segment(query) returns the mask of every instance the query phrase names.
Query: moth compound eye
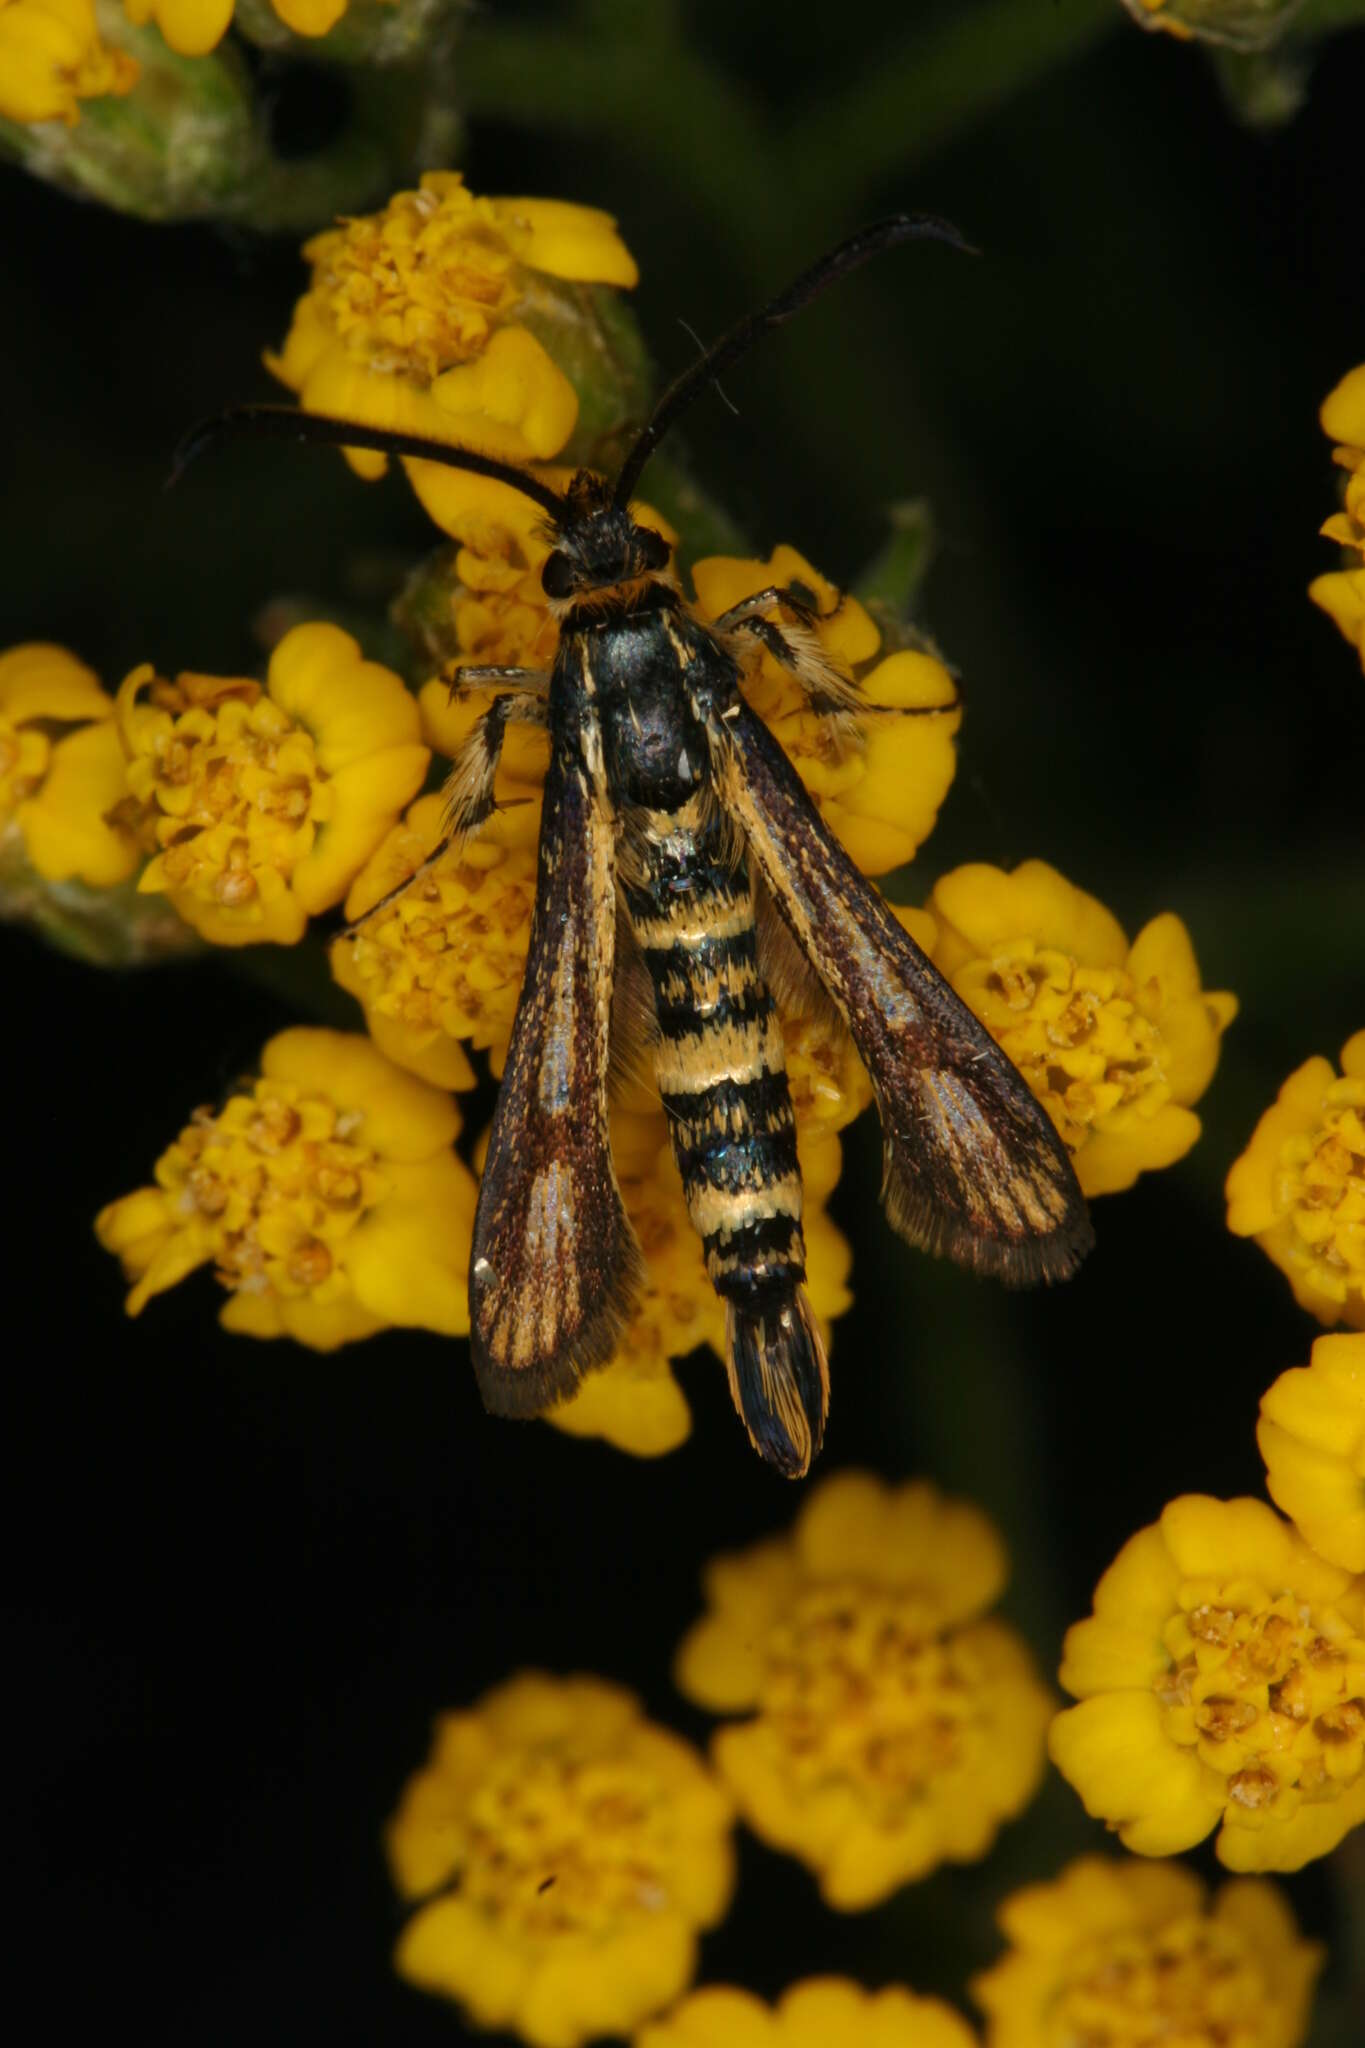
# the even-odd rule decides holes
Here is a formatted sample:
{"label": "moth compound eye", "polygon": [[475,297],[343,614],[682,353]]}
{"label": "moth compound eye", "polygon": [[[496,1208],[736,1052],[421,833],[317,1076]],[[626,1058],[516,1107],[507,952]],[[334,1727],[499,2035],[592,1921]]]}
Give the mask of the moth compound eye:
{"label": "moth compound eye", "polygon": [[662,569],[667,563],[670,551],[668,542],[659,534],[652,529],[642,528],[638,530],[640,559],[643,567],[648,570]]}
{"label": "moth compound eye", "polygon": [[542,573],[542,587],[546,595],[553,599],[566,598],[571,594],[574,582],[571,566],[566,556],[558,550],[550,554],[545,563]]}

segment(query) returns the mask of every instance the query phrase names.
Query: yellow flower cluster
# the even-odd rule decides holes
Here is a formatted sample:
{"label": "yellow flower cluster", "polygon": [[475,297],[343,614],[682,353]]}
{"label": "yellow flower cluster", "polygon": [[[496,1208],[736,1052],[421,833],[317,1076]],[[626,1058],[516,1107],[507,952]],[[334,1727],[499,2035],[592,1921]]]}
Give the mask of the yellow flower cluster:
{"label": "yellow flower cluster", "polygon": [[[351,219],[309,241],[304,252],[312,266],[312,286],[298,302],[283,348],[265,361],[307,410],[434,438],[522,464],[546,462],[565,449],[579,417],[579,393],[533,329],[568,302],[563,289],[585,283],[633,287],[638,270],[607,214],[553,200],[476,198],[457,172],[428,172],[417,190],[398,193],[378,214]],[[434,464],[404,459],[412,485],[435,523],[462,539],[466,512],[489,503],[482,481]],[[382,474],[387,458],[352,450],[347,459],[363,477]],[[495,485],[508,505],[518,495]]]}
{"label": "yellow flower cluster", "polygon": [[128,93],[137,81],[140,67],[124,52],[107,47],[100,38],[93,0],[0,0],[0,117],[26,124],[59,120],[70,125],[79,119],[79,100]]}
{"label": "yellow flower cluster", "polygon": [[1125,1845],[1147,1856],[1176,1854],[1220,1826],[1216,1853],[1236,1871],[1293,1870],[1331,1849],[1365,1817],[1365,1582],[1324,1561],[1262,1502],[1187,1496],[1168,1504],[1158,1523],[1132,1537],[1097,1586],[1093,1615],[1067,1632],[1060,1681],[1081,1703],[1059,1714],[1051,1730],[1052,1757],[1094,1815],[1116,1828]]}
{"label": "yellow flower cluster", "polygon": [[698,1931],[717,1923],[729,1904],[734,1881],[731,1804],[699,1756],[674,1734],[644,1719],[632,1694],[594,1678],[525,1673],[489,1693],[469,1711],[441,1718],[427,1766],[411,1780],[388,1831],[389,1861],[398,1891],[417,1905],[398,1941],[396,1967],[409,1981],[457,2000],[477,2027],[514,2029],[534,2048],[572,2048],[596,2036],[625,2034],[679,1996],[695,1973]]}
{"label": "yellow flower cluster", "polygon": [[1347,640],[1356,648],[1365,669],[1365,363],[1349,371],[1324,402],[1319,416],[1324,430],[1335,443],[1333,459],[1346,473],[1343,510],[1327,519],[1320,532],[1358,557],[1351,567],[1318,576],[1309,586],[1309,597],[1329,615]]}
{"label": "yellow flower cluster", "polygon": [[[231,24],[236,0],[122,0],[128,19],[139,26],[154,20],[167,44],[180,55],[201,57],[216,47]],[[284,25],[299,36],[314,38],[325,36],[347,12],[347,0],[269,0],[274,11]]]}
{"label": "yellow flower cluster", "polygon": [[64,648],[47,643],[28,643],[0,653],[0,866],[7,866],[15,853],[49,883],[78,879],[100,889],[112,887],[128,878],[141,859],[135,839],[108,823],[109,814],[126,793],[125,763],[113,717],[115,706],[92,672]]}
{"label": "yellow flower cluster", "polygon": [[1221,1034],[1237,1013],[1234,995],[1203,990],[1189,935],[1180,920],[1168,912],[1149,921],[1132,944],[1105,907],[1036,859],[1008,873],[978,863],[958,868],[937,883],[927,905],[938,931],[931,951],[936,964],[1006,1052],[1048,1112],[1070,1151],[1082,1189],[1089,1197],[1126,1189],[1145,1170],[1167,1166],[1185,1155],[1199,1137],[1200,1123],[1190,1107],[1208,1087],[1217,1064]]}
{"label": "yellow flower cluster", "polygon": [[218,1320],[230,1331],[262,1338],[284,1335],[324,1352],[388,1326],[425,1327],[450,1336],[468,1332],[467,1269],[476,1191],[472,1177],[450,1148],[459,1128],[459,1115],[448,1097],[389,1064],[364,1036],[295,1028],[275,1036],[262,1050],[261,1078],[214,1110],[199,1111],[157,1163],[156,1182],[108,1205],[96,1220],[100,1242],[120,1257],[133,1286],[126,1309],[136,1316],[151,1298],[210,1262],[229,1295]]}
{"label": "yellow flower cluster", "polygon": [[919,1997],[898,1986],[874,1994],[845,1978],[825,1977],[805,1980],[787,1989],[771,2009],[748,1991],[725,1986],[707,1986],[689,1995],[667,2016],[645,2026],[635,2037],[635,2048],[973,2048],[973,2032],[951,2008],[937,1999]]}
{"label": "yellow flower cluster", "polygon": [[972,1995],[989,2016],[989,2048],[1189,2048],[1298,2048],[1307,2031],[1313,1986],[1323,1960],[1320,1945],[1303,1940],[1278,1889],[1263,1879],[1238,1879],[1224,1884],[1210,1902],[1198,1878],[1178,1866],[1125,1862],[1090,1855],[1072,1862],[1055,1881],[1026,1887],[1005,1901],[998,1918],[1011,1949],[972,1984]]}
{"label": "yellow flower cluster", "polygon": [[704,1580],[710,1610],[683,1641],[675,1672],[682,1692],[714,1712],[749,1717],[722,1729],[713,1740],[713,1757],[743,1816],[765,1841],[800,1858],[818,1876],[824,1901],[839,1910],[864,1909],[946,1861],[974,1861],[987,1854],[1003,1821],[1018,1815],[1039,1785],[1051,1701],[1021,1640],[1001,1621],[980,1618],[1002,1590],[1007,1562],[995,1530],[972,1505],[944,1500],[926,1483],[894,1487],[855,1471],[824,1481],[810,1493],[790,1536],[711,1563]]}
{"label": "yellow flower cluster", "polygon": [[147,663],[127,676],[118,694],[117,720],[125,754],[128,798],[120,814],[156,852],[138,881],[141,891],[164,893],[200,935],[216,944],[296,943],[311,916],[342,900],[353,878],[424,777],[430,754],[419,742],[416,706],[397,675],[364,659],[356,642],[333,625],[312,624],[295,627],[274,649],[265,688],[248,679],[182,674],[173,681],[159,679]]}
{"label": "yellow flower cluster", "polygon": [[1276,1102],[1263,1114],[1244,1153],[1232,1167],[1227,1178],[1228,1226],[1238,1236],[1251,1236],[1288,1277],[1297,1302],[1325,1325],[1342,1322],[1365,1329],[1365,1030],[1349,1038],[1341,1053],[1341,1074],[1322,1056],[1311,1058],[1285,1080]]}

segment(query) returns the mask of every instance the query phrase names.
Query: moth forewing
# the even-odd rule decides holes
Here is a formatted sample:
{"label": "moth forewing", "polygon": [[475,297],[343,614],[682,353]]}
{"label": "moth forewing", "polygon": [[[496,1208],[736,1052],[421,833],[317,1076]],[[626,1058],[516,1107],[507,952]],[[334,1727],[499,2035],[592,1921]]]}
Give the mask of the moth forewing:
{"label": "moth forewing", "polygon": [[914,943],[825,826],[779,745],[745,704],[710,717],[708,730],[718,794],[748,844],[750,855],[799,948],[836,1004],[871,1077],[882,1121],[885,1150],[883,1198],[892,1225],[912,1243],[1014,1284],[1063,1279],[1072,1272],[1093,1242],[1086,1206],[1067,1153],[1050,1120],[1006,1055]]}
{"label": "moth forewing", "polygon": [[526,971],[489,1144],[474,1227],[470,1280],[473,1360],[485,1405],[499,1414],[532,1415],[572,1393],[582,1374],[609,1358],[631,1313],[643,1267],[614,1175],[608,1127],[608,1057],[617,915],[613,825],[578,750],[561,736],[551,755],[544,792],[535,904]]}

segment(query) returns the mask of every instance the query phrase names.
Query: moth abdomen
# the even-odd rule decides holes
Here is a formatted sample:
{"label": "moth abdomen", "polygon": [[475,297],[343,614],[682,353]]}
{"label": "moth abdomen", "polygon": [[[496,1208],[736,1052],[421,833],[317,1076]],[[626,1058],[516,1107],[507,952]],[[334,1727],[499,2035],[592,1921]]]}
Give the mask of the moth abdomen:
{"label": "moth abdomen", "polygon": [[788,1298],[756,1304],[729,1303],[727,1319],[727,1370],[732,1397],[756,1450],[787,1477],[802,1478],[821,1447],[828,1408],[829,1382],[826,1352],[803,1286]]}
{"label": "moth abdomen", "polygon": [[822,1438],[829,1389],[824,1350],[804,1293],[805,1253],[796,1133],[778,1014],[759,967],[754,897],[746,866],[730,862],[719,828],[679,813],[667,818],[655,813],[641,834],[627,904],[653,990],[657,1026],[656,1073],[692,1224],[701,1238],[708,1276],[727,1306],[727,1368],[733,1399],[756,1448],[777,1468],[795,1477],[807,1470]]}

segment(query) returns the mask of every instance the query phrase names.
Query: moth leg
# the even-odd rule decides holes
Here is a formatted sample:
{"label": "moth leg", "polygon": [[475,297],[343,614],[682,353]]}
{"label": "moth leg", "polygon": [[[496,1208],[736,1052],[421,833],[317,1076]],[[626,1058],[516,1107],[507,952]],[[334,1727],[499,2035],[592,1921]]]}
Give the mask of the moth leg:
{"label": "moth leg", "polygon": [[456,752],[443,791],[445,805],[442,842],[432,860],[452,842],[477,830],[497,808],[493,790],[508,723],[544,726],[548,723],[547,697],[537,689],[508,689],[478,718]]}
{"label": "moth leg", "polygon": [[729,629],[733,637],[754,640],[798,683],[813,714],[833,721],[836,731],[846,726],[849,716],[869,709],[854,681],[827,653],[814,627],[815,613],[805,612],[780,626],[772,619],[752,611],[736,621]]}
{"label": "moth leg", "polygon": [[794,584],[783,586],[771,585],[748,596],[719,616],[713,624],[718,632],[730,631],[747,619],[770,610],[785,608],[807,623],[813,622],[819,615],[817,603],[813,593],[803,584]]}
{"label": "moth leg", "polygon": [[[820,615],[812,592],[800,585],[770,586],[735,605],[715,622],[718,630],[743,633],[757,640],[777,663],[791,674],[805,694],[812,713],[831,720],[837,738],[848,739],[847,727],[840,724],[847,714],[910,717],[939,717],[960,709],[960,692],[943,705],[905,706],[880,705],[867,701],[853,682],[826,653],[814,629]],[[762,614],[782,608],[792,615],[796,626],[782,625]]]}
{"label": "moth leg", "polygon": [[513,722],[544,726],[548,720],[547,702],[537,690],[513,690],[498,698],[476,722],[458,749],[443,790],[445,805],[440,838],[422,864],[386,893],[346,930],[346,936],[353,937],[399,898],[416,886],[434,869],[452,846],[477,831],[497,807],[493,791],[507,725]]}
{"label": "moth leg", "polygon": [[550,678],[548,671],[503,664],[462,664],[452,669],[447,679],[449,693],[452,701],[469,691],[490,687],[513,687],[543,698],[548,695]]}

